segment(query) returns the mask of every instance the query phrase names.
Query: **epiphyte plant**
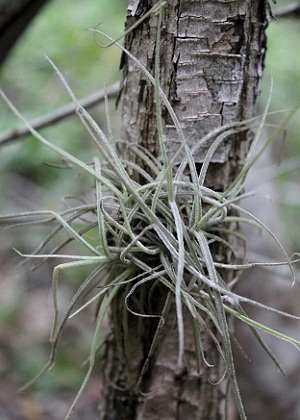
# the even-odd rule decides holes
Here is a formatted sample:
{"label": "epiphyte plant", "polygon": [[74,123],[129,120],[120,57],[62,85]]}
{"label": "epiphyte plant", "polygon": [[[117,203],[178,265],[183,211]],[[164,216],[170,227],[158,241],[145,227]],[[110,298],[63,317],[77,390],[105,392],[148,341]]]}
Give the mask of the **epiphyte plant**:
{"label": "epiphyte plant", "polygon": [[[48,59],[67,90],[77,109],[77,115],[100,153],[88,164],[47,140],[30,125],[1,90],[1,96],[12,111],[23,123],[35,138],[70,163],[91,176],[95,184],[95,196],[92,202],[68,208],[59,213],[48,210],[0,216],[0,220],[11,220],[23,218],[26,223],[55,225],[43,242],[30,254],[20,254],[27,258],[37,258],[40,264],[50,258],[64,260],[54,268],[52,283],[53,303],[55,313],[51,335],[51,350],[48,362],[38,375],[22,389],[26,389],[55,364],[59,341],[65,326],[70,318],[76,316],[89,305],[95,305],[95,329],[89,356],[89,365],[85,379],[66,417],[69,418],[91,375],[98,354],[105,345],[104,320],[109,310],[113,311],[115,298],[122,302],[124,314],[131,313],[139,319],[156,318],[157,324],[147,357],[140,373],[140,380],[147,370],[149,359],[154,356],[171,304],[175,302],[177,319],[178,341],[178,370],[184,366],[184,313],[189,312],[194,323],[196,356],[199,372],[203,362],[209,364],[203,350],[201,337],[204,328],[210,335],[225,362],[225,370],[234,393],[241,418],[246,418],[237,383],[232,352],[232,333],[228,321],[228,316],[234,316],[249,326],[262,346],[281,370],[280,364],[260,336],[259,330],[269,333],[298,347],[300,342],[261,324],[248,317],[242,305],[246,303],[290,318],[300,320],[296,316],[284,313],[237,294],[233,291],[234,281],[229,283],[220,274],[228,271],[238,273],[256,266],[262,267],[288,265],[294,282],[295,277],[293,265],[300,260],[298,255],[288,256],[277,237],[259,220],[240,206],[239,202],[251,194],[243,192],[243,184],[245,176],[252,165],[285,127],[294,111],[290,111],[259,152],[255,154],[257,143],[268,114],[268,104],[262,116],[230,124],[214,130],[195,143],[192,149],[188,146],[180,125],[169,101],[159,85],[159,47],[156,52],[156,68],[154,77],[127,51],[114,40],[110,39],[111,43],[119,46],[140,67],[155,90],[155,103],[157,119],[157,131],[160,147],[160,160],[138,145],[128,145],[142,162],[141,166],[125,160],[117,153],[106,97],[107,135],[90,115],[80,104],[67,82],[53,62]],[[205,186],[206,172],[216,148],[232,134],[256,128],[256,134],[244,166],[234,182],[223,192],[217,192]],[[245,245],[246,239],[232,228],[238,223],[250,223],[266,231],[282,251],[284,261],[275,263],[255,262],[249,263],[240,257],[240,249],[235,249],[230,238],[234,238]],[[84,266],[93,267],[87,277],[83,279],[62,315],[58,302],[60,272]],[[175,166],[167,155],[161,113],[161,102],[166,107],[172,119],[186,156],[179,166]],[[165,291],[165,302],[160,314],[151,312],[151,296],[159,286]],[[193,155],[202,144],[214,140],[206,153],[200,173],[196,169]],[[216,243],[225,247],[232,257],[232,263],[222,263],[215,258],[213,248]],[[63,249],[74,240],[85,251],[78,255],[63,253]],[[67,238],[56,244],[50,252],[43,252],[52,242],[59,231],[65,231]],[[123,317],[122,331],[126,332],[127,316]],[[206,324],[203,314],[211,320],[213,328]],[[131,170],[139,175],[133,179],[130,175]],[[160,44],[160,34],[158,30],[156,46]],[[82,305],[82,298],[88,294],[89,298]],[[126,337],[124,337],[124,351],[126,354]],[[230,235],[224,238],[223,233],[229,231]],[[161,12],[159,7],[151,12]],[[186,177],[187,167],[191,177]],[[132,306],[132,301],[140,304]]]}

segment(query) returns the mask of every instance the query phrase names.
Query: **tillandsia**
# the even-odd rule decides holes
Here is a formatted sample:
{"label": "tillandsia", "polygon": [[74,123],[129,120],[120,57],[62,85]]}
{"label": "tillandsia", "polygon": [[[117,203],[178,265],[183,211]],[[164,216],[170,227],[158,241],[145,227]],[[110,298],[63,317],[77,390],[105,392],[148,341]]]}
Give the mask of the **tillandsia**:
{"label": "tillandsia", "polygon": [[[48,363],[42,370],[24,389],[29,386],[54,365],[60,336],[69,318],[76,315],[90,304],[97,304],[97,321],[89,359],[89,368],[75,403],[83,391],[92,371],[98,349],[103,345],[102,327],[104,318],[115,297],[121,293],[125,309],[139,317],[158,317],[159,321],[148,358],[153,356],[172,300],[175,295],[179,339],[178,366],[183,366],[184,336],[182,305],[187,307],[195,322],[198,340],[203,322],[201,315],[203,311],[210,316],[222,338],[222,342],[211,332],[226,363],[226,368],[235,388],[234,365],[231,353],[231,332],[228,326],[226,314],[230,314],[248,324],[257,338],[280,368],[279,363],[260,337],[258,330],[264,331],[298,346],[300,342],[258,323],[247,316],[241,304],[246,303],[295,319],[300,318],[273,309],[239,295],[221,278],[219,269],[239,271],[256,266],[266,266],[289,265],[293,276],[293,264],[299,260],[299,256],[288,257],[276,236],[259,220],[239,206],[238,202],[249,194],[242,192],[243,179],[251,164],[262,151],[255,155],[253,148],[236,182],[223,193],[216,192],[204,186],[205,170],[188,180],[184,174],[185,165],[193,166],[193,149],[178,168],[165,160],[163,164],[140,146],[131,146],[143,160],[145,169],[137,167],[118,156],[110,127],[109,138],[79,103],[59,70],[52,63],[76,105],[80,119],[99,149],[99,156],[93,159],[93,164],[87,164],[47,140],[31,127],[2,91],[0,95],[36,138],[69,162],[92,176],[96,184],[95,202],[71,208],[58,213],[48,210],[1,216],[1,220],[36,218],[31,224],[54,223],[55,227],[32,254],[21,255],[28,258],[37,258],[41,262],[49,258],[70,259],[54,267],[52,288],[55,316],[51,336],[52,348]],[[233,246],[217,233],[234,222],[252,223],[268,232],[282,250],[284,261],[276,263],[254,263],[226,264],[215,261],[211,248],[213,243],[220,243],[234,254]],[[96,266],[75,292],[63,316],[61,316],[58,303],[59,275],[61,271],[82,266]],[[132,311],[130,303],[134,295],[139,296],[138,290],[146,283],[157,287],[158,282],[167,289],[165,305],[161,315]],[[255,125],[260,129],[268,111],[262,117],[230,125],[207,135],[205,140],[211,137],[216,139],[207,153],[203,168],[207,167],[216,144],[221,141],[234,130],[242,130]],[[71,241],[76,241],[87,251],[86,255],[62,254],[61,250]],[[43,254],[43,250],[61,229],[69,235],[67,239],[55,246],[52,252]],[[132,168],[139,172],[141,183],[131,179],[127,169]],[[92,297],[80,307],[81,297],[92,290]],[[230,209],[238,210],[241,215],[231,216]],[[285,125],[286,120],[272,137],[272,141]],[[199,344],[199,361],[204,356]],[[141,373],[145,373],[147,365],[146,361]],[[160,96],[158,83],[153,80]],[[86,239],[87,232],[93,240]],[[239,398],[237,387],[234,394]],[[231,235],[240,235],[232,230]],[[67,418],[74,408],[73,404]]]}
{"label": "tillandsia", "polygon": [[[66,417],[69,418],[91,375],[99,350],[106,344],[103,323],[109,310],[113,310],[115,300],[121,301],[124,312],[122,331],[126,332],[127,312],[139,318],[156,318],[158,322],[147,357],[141,369],[140,378],[146,373],[150,358],[155,354],[171,304],[175,300],[178,332],[178,370],[184,366],[184,307],[191,315],[195,328],[195,343],[199,371],[201,360],[208,364],[202,346],[201,335],[204,327],[221,353],[241,417],[246,418],[237,383],[231,345],[233,335],[228,322],[228,315],[235,317],[248,325],[259,342],[280,369],[280,364],[258,332],[263,331],[287,341],[299,349],[300,342],[253,320],[248,316],[243,307],[244,302],[295,320],[300,318],[274,309],[235,293],[232,283],[226,282],[222,275],[225,271],[238,272],[255,267],[268,267],[287,265],[290,269],[293,283],[295,278],[293,266],[299,259],[299,255],[288,256],[277,237],[259,220],[240,206],[239,202],[250,194],[243,192],[244,177],[252,165],[285,127],[295,110],[290,111],[281,124],[259,152],[254,152],[268,113],[268,105],[262,116],[238,122],[213,130],[189,148],[180,125],[169,101],[159,85],[159,48],[157,52],[155,78],[127,51],[114,40],[108,37],[113,44],[117,45],[137,63],[155,90],[155,103],[161,160],[139,145],[128,145],[142,162],[141,166],[125,160],[118,154],[106,99],[107,135],[79,102],[67,82],[53,62],[49,60],[76,106],[78,117],[98,149],[98,155],[88,164],[58,146],[51,143],[31,126],[1,90],[1,96],[12,111],[19,118],[34,137],[65,160],[91,176],[95,184],[95,193],[93,202],[69,208],[59,213],[49,210],[6,215],[0,216],[0,221],[19,219],[31,224],[54,224],[54,228],[33,253],[20,255],[27,258],[38,259],[38,265],[50,258],[63,259],[55,268],[52,281],[53,303],[55,313],[51,336],[51,352],[47,364],[35,378],[21,389],[26,389],[55,364],[60,337],[69,318],[76,316],[89,305],[95,305],[96,319],[95,328],[89,356],[89,366],[83,383]],[[250,129],[257,129],[255,138],[243,168],[233,183],[223,192],[217,192],[205,186],[207,170],[216,148],[232,134]],[[267,232],[280,249],[283,256],[283,262],[247,262],[246,257],[242,259],[228,238],[221,233],[230,231],[230,237],[246,243],[241,234],[231,229],[232,223],[250,223]],[[83,279],[62,315],[58,302],[60,272],[84,266],[93,267],[87,277]],[[161,102],[165,106],[172,119],[186,156],[179,166],[175,166],[166,153],[164,131],[161,116]],[[151,295],[156,287],[162,287],[166,291],[164,306],[159,314],[151,312]],[[198,147],[209,140],[213,141],[207,152],[201,169],[198,174],[193,156]],[[232,256],[232,263],[219,262],[212,249],[216,244],[226,248]],[[85,252],[78,255],[63,253],[63,249],[74,240]],[[43,252],[61,230],[67,234],[67,238],[54,246],[51,252]],[[203,312],[209,317],[215,328],[210,328],[203,318]],[[142,291],[146,284],[150,295],[144,298]],[[129,171],[135,171],[139,176],[133,180]],[[82,299],[88,292],[90,298],[82,305]],[[186,177],[186,167],[191,176]],[[138,301],[139,305],[132,305],[133,301]]]}

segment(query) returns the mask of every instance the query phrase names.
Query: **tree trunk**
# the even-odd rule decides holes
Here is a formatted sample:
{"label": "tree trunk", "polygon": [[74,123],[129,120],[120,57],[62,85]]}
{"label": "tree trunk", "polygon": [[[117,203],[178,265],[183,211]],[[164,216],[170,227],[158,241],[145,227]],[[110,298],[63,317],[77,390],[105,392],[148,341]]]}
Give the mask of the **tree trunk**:
{"label": "tree trunk", "polygon": [[[262,73],[265,48],[266,11],[263,1],[238,0],[234,1],[174,0],[166,2],[161,33],[160,55],[161,59],[161,77],[160,84],[169,99],[182,127],[187,141],[191,145],[213,129],[229,123],[243,120],[253,115],[255,100],[259,90],[258,85]],[[222,376],[224,368],[220,354],[209,336],[204,339],[204,351],[212,368],[203,363],[199,374],[196,366],[193,329],[190,315],[184,314],[185,340],[184,368],[178,371],[177,364],[177,337],[175,305],[172,304],[164,326],[163,336],[143,378],[139,381],[140,370],[146,359],[157,322],[156,318],[144,319],[142,323],[134,315],[129,315],[128,333],[130,346],[125,357],[118,337],[124,333],[121,327],[118,335],[114,333],[108,343],[106,356],[102,419],[215,419],[224,418],[224,393],[226,381],[214,386]],[[154,100],[154,89],[136,65],[124,53],[122,61],[125,79],[123,107],[123,140],[129,143],[139,143],[158,157],[159,151]],[[224,190],[232,181],[241,167],[248,149],[250,136],[244,133],[233,136],[217,149],[206,180],[207,186],[218,191]],[[158,27],[158,16],[152,15],[126,37],[125,46],[154,75],[155,44]],[[163,108],[162,113],[166,136],[167,151],[171,157],[179,147],[176,131],[167,113]],[[132,0],[129,5],[126,25],[127,29],[156,2]],[[159,289],[152,299],[158,314],[166,299],[165,290]],[[200,168],[208,143],[195,154],[196,165]],[[178,155],[175,164],[179,164],[184,155]],[[127,151],[127,159],[135,159]],[[121,322],[122,312],[116,321]]]}
{"label": "tree trunk", "polygon": [[[182,126],[187,141],[192,144],[213,129],[235,121],[240,121],[252,116],[260,78],[262,74],[266,42],[265,34],[266,20],[264,1],[239,0],[235,1],[184,1],[172,0],[165,8],[165,16],[162,29],[161,56],[161,87],[168,97]],[[124,54],[124,62],[126,81],[123,109],[123,131],[126,141],[142,143],[150,152],[157,154],[159,150],[156,129],[154,99],[154,92],[145,77],[132,61]],[[247,150],[246,138],[243,134],[232,138],[229,144],[222,145],[214,156],[211,171],[208,182],[213,188],[224,189],[236,174]],[[155,53],[155,41],[157,30],[157,18],[153,17],[127,36],[125,47],[153,74]],[[178,140],[169,116],[165,115],[167,146],[171,156],[178,147]],[[130,27],[144,10],[148,1],[134,1],[130,3],[126,27]],[[201,163],[209,143],[195,155],[196,162]],[[176,163],[180,163],[182,156],[178,155]]]}

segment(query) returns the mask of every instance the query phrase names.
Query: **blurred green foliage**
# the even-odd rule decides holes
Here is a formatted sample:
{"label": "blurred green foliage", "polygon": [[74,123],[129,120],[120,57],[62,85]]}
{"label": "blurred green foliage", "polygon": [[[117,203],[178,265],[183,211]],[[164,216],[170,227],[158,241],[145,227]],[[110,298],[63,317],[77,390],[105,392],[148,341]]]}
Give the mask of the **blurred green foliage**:
{"label": "blurred green foliage", "polygon": [[[44,8],[27,29],[3,66],[0,75],[0,85],[14,103],[29,120],[42,115],[70,102],[70,98],[55,72],[45,58],[44,53],[57,65],[68,81],[78,98],[89,94],[119,79],[120,52],[117,48],[101,49],[96,43],[91,32],[86,29],[98,26],[114,38],[123,33],[127,2],[123,0],[91,0],[84,2],[77,0],[53,0]],[[10,258],[0,260],[5,281],[1,281],[2,292],[0,318],[0,339],[5,334],[9,334],[7,357],[0,372],[8,383],[15,380],[19,386],[31,379],[41,369],[48,357],[52,312],[51,303],[51,264],[31,273],[27,269],[5,274],[19,259],[5,249],[9,245],[31,252],[46,234],[33,227],[30,234],[14,229],[1,237],[2,243],[0,247]],[[50,208],[58,210],[66,205],[69,199],[62,197],[92,194],[90,190],[93,186],[86,175],[78,174],[78,169],[59,169],[46,164],[63,164],[58,157],[29,135],[23,138],[1,146],[0,189],[0,213],[16,210]],[[89,328],[93,315],[85,315],[88,324],[74,325],[74,330],[68,332],[61,345],[56,368],[40,380],[35,389],[47,393],[60,389],[77,389],[83,380],[84,369],[78,369],[86,357],[90,344],[91,334]],[[48,139],[89,162],[94,152],[94,146],[76,117],[72,117],[40,132]],[[0,103],[0,132],[19,126],[19,122],[4,104]],[[79,270],[75,273],[70,273],[64,288],[67,302],[69,290],[83,273]],[[101,106],[92,111],[98,122],[105,124],[105,109]],[[47,318],[46,327],[34,324],[32,317],[37,320]]]}
{"label": "blurred green foliage", "polygon": [[[270,22],[267,32],[268,40],[265,67],[265,72],[263,82],[263,89],[262,102],[264,101],[270,85],[270,78],[272,77],[274,82],[274,86],[272,95],[271,110],[277,110],[290,108],[300,98],[300,54],[298,54],[299,49],[300,31],[300,19],[279,19]],[[300,123],[299,116],[299,110],[289,127],[289,136],[288,151],[290,155],[295,152],[300,153],[300,142],[299,133]]]}
{"label": "blurred green foliage", "polygon": [[[0,76],[0,84],[13,102],[29,120],[71,101],[54,71],[44,56],[49,56],[59,68],[68,81],[78,98],[103,88],[104,84],[110,84],[120,78],[119,66],[120,52],[117,48],[101,49],[96,43],[91,32],[86,29],[98,26],[113,37],[119,36],[123,31],[127,3],[123,0],[91,0],[83,4],[78,0],[54,0],[48,4],[36,18],[22,37],[2,69]],[[61,178],[59,171],[46,168],[41,163],[53,160],[53,155],[34,139],[29,136],[2,147],[0,175],[18,169],[18,173],[34,181],[48,186]],[[88,155],[84,130],[76,119],[72,118],[42,131],[45,135],[65,146],[73,154],[76,150],[84,157]],[[19,125],[19,123],[3,103],[0,103],[0,132]]]}
{"label": "blurred green foliage", "polygon": [[27,115],[34,116],[65,102],[64,91],[53,70],[45,59],[44,54],[48,55],[59,67],[67,77],[69,82],[79,96],[103,87],[103,83],[110,83],[118,78],[118,68],[120,53],[118,48],[102,49],[97,46],[93,39],[93,34],[86,29],[98,26],[104,31],[115,37],[122,33],[124,24],[126,2],[122,0],[91,0],[83,4],[78,0],[66,0],[62,2],[55,0],[47,5],[35,19],[21,38],[2,70],[1,79],[1,85],[7,88],[8,92],[17,103],[26,110]]}
{"label": "blurred green foliage", "polygon": [[[265,70],[262,87],[263,93],[260,102],[263,108],[270,86],[270,78],[273,77],[274,85],[272,96],[271,110],[278,110],[291,108],[300,98],[300,56],[299,52],[300,30],[300,18],[280,18],[270,22],[267,32],[268,39]],[[281,171],[281,167],[285,168],[284,174],[277,178],[278,195],[280,200],[282,220],[286,227],[293,249],[300,250],[300,230],[295,226],[300,226],[300,196],[299,192],[300,166],[300,110],[298,110],[289,125],[286,135],[286,137],[278,147],[279,151],[275,157],[275,161],[279,161],[278,172]],[[278,0],[278,1],[275,9],[293,2],[285,0]],[[274,123],[278,122],[275,117]]]}

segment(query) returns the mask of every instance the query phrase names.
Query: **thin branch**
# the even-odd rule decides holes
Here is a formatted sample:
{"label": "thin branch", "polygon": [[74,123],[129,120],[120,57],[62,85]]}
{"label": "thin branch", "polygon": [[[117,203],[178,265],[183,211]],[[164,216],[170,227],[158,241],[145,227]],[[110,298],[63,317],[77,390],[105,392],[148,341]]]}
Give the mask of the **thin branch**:
{"label": "thin branch", "polygon": [[[63,119],[72,115],[76,112],[76,104],[72,103],[66,105],[59,108],[52,112],[37,118],[31,121],[30,124],[35,130],[43,128],[51,125]],[[119,92],[119,82],[116,83],[104,89],[95,92],[79,100],[80,105],[85,108],[90,108],[105,100],[105,94],[109,97],[116,97]],[[13,129],[0,135],[0,146],[6,143],[16,140],[29,133],[28,127],[21,127],[19,128]]]}
{"label": "thin branch", "polygon": [[300,1],[298,1],[293,3],[292,3],[279,8],[276,10],[274,12],[276,18],[299,18],[300,16]]}

